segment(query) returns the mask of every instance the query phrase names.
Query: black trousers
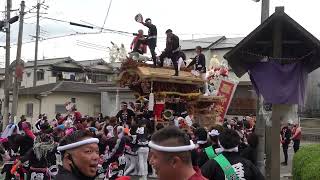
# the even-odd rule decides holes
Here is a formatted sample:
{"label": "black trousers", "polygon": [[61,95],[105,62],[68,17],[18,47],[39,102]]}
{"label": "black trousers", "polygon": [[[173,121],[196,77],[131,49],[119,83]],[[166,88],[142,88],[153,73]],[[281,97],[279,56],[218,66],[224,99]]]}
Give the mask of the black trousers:
{"label": "black trousers", "polygon": [[295,153],[299,150],[300,144],[300,140],[293,140],[293,144],[294,142],[293,147]]}
{"label": "black trousers", "polygon": [[287,163],[288,161],[288,150],[289,144],[283,144],[282,146],[285,160],[284,162]]}
{"label": "black trousers", "polygon": [[165,51],[163,52],[162,53],[159,58],[160,58],[160,67],[163,67],[164,58],[169,58],[171,59],[175,70],[175,74],[178,75],[178,60],[179,54],[178,52],[174,53],[170,53],[170,52]]}
{"label": "black trousers", "polygon": [[135,45],[133,51],[135,52],[139,52],[139,53],[141,52],[137,49],[139,48],[141,44],[145,44],[148,45],[150,52],[152,56],[152,59],[155,67],[157,65],[156,56],[155,50],[156,46],[156,40],[155,38],[153,39],[145,39],[143,40],[139,39]]}

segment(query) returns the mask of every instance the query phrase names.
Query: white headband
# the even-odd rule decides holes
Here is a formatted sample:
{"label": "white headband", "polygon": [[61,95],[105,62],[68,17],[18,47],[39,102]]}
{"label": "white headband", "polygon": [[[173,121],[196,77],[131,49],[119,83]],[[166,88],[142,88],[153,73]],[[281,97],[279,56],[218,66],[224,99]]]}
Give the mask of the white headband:
{"label": "white headband", "polygon": [[210,136],[218,136],[221,134],[217,131],[219,130],[213,129],[208,133]]}
{"label": "white headband", "polygon": [[201,140],[197,141],[197,144],[206,144],[208,142],[206,141],[199,141]]}
{"label": "white headband", "polygon": [[193,142],[193,141],[190,140],[190,145],[188,145],[172,147],[161,146],[154,143],[155,142],[150,141],[148,145],[149,145],[149,147],[158,151],[167,152],[181,152],[188,151],[192,150],[196,148],[196,146]]}
{"label": "white headband", "polygon": [[83,145],[95,143],[99,143],[99,139],[95,138],[91,138],[83,140],[73,143],[62,146],[57,147],[57,150],[61,152],[62,151],[73,149]]}
{"label": "white headband", "polygon": [[226,149],[221,145],[219,140],[218,139],[218,143],[222,152],[239,152],[238,146],[228,149]]}

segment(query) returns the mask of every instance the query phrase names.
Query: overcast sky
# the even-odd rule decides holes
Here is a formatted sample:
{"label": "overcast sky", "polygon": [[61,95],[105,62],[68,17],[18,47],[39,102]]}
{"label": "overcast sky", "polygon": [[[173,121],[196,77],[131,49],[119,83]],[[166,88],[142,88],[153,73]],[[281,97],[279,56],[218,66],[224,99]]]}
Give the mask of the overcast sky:
{"label": "overcast sky", "polygon": [[[257,3],[251,0],[154,0],[113,0],[111,6],[104,28],[131,32],[135,32],[141,28],[147,31],[142,25],[134,21],[134,17],[137,13],[141,13],[145,18],[150,17],[158,29],[158,48],[160,51],[164,48],[165,42],[165,30],[169,28],[182,39],[189,39],[203,37],[223,35],[227,37],[239,37],[245,36],[250,33],[253,29],[259,25],[260,21],[261,2]],[[132,36],[109,33],[101,33],[93,35],[82,35],[72,36],[41,41],[39,44],[39,59],[70,56],[76,60],[80,60],[100,58],[108,58],[108,52],[104,49],[111,45],[110,41],[118,43],[124,43],[127,48],[132,40]],[[47,10],[42,7],[41,12],[47,14],[41,14],[41,16],[53,18],[85,24],[85,22],[102,27],[109,6],[110,0],[46,0],[45,5],[49,6]],[[318,10],[320,3],[318,0],[271,0],[270,15],[274,12],[275,6],[285,6],[285,12],[318,38],[320,38],[320,25],[317,21],[320,16],[320,11]],[[98,32],[99,28],[93,30],[69,25],[68,23],[56,21],[40,18],[41,38],[48,38],[73,34],[77,32]],[[29,13],[25,15],[24,34],[22,52],[22,59],[31,61],[34,57],[34,42],[26,43],[35,40],[30,36],[35,35],[35,24],[36,20],[35,13]],[[13,45],[11,49],[11,60],[15,59],[16,55],[16,46],[18,30],[18,22],[11,26],[12,31],[11,42]],[[36,5],[36,0],[26,0],[26,11]],[[5,49],[0,48],[0,62],[4,62],[5,58]],[[0,46],[5,45],[5,33],[0,32]],[[13,0],[13,5],[12,9],[18,9],[20,6],[20,0]],[[6,0],[0,0],[0,11],[5,11]],[[5,14],[1,12],[1,17],[3,20]],[[17,11],[10,16],[18,15]],[[86,47],[81,47],[85,44]]]}

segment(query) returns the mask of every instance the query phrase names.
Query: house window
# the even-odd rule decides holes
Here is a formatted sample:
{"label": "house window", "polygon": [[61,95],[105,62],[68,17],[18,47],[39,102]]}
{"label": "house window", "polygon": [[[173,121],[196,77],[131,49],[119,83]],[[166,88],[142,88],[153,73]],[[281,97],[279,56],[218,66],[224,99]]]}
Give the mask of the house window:
{"label": "house window", "polygon": [[33,117],[33,103],[30,103],[26,104],[26,116],[29,117]]}
{"label": "house window", "polygon": [[71,102],[74,103],[76,103],[76,98],[71,98]]}
{"label": "house window", "polygon": [[64,104],[56,104],[55,107],[55,113],[62,113],[62,114],[66,112],[66,109]]}
{"label": "house window", "polygon": [[44,80],[44,70],[40,70],[38,71],[37,72],[37,81]]}
{"label": "house window", "polygon": [[28,72],[26,73],[27,77],[30,77],[32,75],[30,74],[32,73]]}

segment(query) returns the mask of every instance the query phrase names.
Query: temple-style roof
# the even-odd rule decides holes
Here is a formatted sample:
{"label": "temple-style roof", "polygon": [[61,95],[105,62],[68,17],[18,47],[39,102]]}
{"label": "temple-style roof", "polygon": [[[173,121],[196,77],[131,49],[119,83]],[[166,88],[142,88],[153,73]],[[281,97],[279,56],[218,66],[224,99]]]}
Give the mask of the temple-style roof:
{"label": "temple-style roof", "polygon": [[282,59],[283,63],[287,63],[287,61],[303,60],[306,68],[310,72],[320,67],[320,41],[284,12],[284,8],[278,6],[275,13],[266,20],[240,42],[230,51],[223,57],[227,59],[235,74],[239,77],[243,76],[247,71],[247,64],[257,62],[266,57],[273,57],[273,37],[275,36],[274,29],[276,23],[280,23],[281,29],[277,33],[281,32],[282,36],[281,38],[282,42]]}
{"label": "temple-style roof", "polygon": [[119,76],[118,75],[118,80],[121,80],[125,74],[132,74],[130,75],[136,74],[138,75],[140,80],[144,80],[156,82],[163,82],[170,83],[183,84],[198,85],[203,85],[204,81],[199,77],[194,76],[190,71],[185,69],[180,71],[178,76],[172,76],[175,72],[173,68],[166,67],[162,68],[154,68],[151,66],[143,63],[139,63],[131,60],[129,60],[122,65]]}
{"label": "temple-style roof", "polygon": [[202,84],[205,82],[199,77],[197,77],[191,74],[191,72],[184,71],[180,71],[179,74],[179,76],[171,76],[175,73],[173,69],[161,68],[143,67],[139,67],[138,66],[137,71],[142,79],[147,79],[151,81],[166,82],[170,83],[187,84]]}

